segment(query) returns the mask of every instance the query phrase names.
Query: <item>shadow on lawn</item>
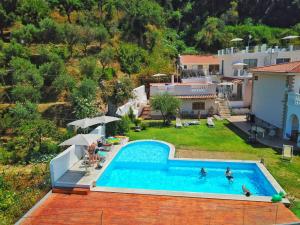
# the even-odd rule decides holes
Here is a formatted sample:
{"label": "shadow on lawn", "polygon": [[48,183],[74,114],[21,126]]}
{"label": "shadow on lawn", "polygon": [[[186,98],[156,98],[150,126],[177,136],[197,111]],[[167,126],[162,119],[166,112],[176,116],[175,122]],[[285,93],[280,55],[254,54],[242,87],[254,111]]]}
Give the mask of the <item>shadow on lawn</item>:
{"label": "shadow on lawn", "polygon": [[[242,139],[243,139],[246,144],[250,145],[255,148],[270,148],[272,147],[267,146],[262,144],[258,142],[254,143],[249,143],[248,138],[248,134],[247,134],[243,131],[229,122],[230,123],[223,124],[232,131]],[[279,154],[281,154],[281,151],[277,150],[279,149],[272,148],[275,151]]]}

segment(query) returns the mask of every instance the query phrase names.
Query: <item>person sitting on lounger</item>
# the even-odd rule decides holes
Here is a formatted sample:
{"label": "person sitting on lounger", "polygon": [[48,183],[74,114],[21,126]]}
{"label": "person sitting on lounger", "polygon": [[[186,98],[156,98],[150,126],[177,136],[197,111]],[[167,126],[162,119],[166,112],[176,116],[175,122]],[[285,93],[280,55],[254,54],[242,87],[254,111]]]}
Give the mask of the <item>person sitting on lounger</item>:
{"label": "person sitting on lounger", "polygon": [[229,182],[233,182],[234,177],[233,176],[231,171],[229,167],[227,167],[225,174],[225,175]]}
{"label": "person sitting on lounger", "polygon": [[205,178],[207,173],[203,167],[202,167],[200,171],[200,178]]}
{"label": "person sitting on lounger", "polygon": [[244,196],[250,197],[251,193],[246,187],[245,185],[242,185],[242,189],[244,194],[246,195]]}

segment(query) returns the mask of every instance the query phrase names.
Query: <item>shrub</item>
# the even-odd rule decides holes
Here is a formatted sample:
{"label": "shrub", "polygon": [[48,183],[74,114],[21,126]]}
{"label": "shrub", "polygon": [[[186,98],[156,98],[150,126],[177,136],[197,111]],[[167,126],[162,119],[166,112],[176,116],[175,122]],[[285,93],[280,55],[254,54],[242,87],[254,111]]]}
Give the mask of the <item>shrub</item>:
{"label": "shrub", "polygon": [[148,124],[146,123],[141,123],[140,127],[141,127],[142,130],[146,130],[148,128]]}
{"label": "shrub", "polygon": [[127,131],[128,133],[130,129],[130,125],[131,123],[130,118],[126,115],[124,116],[120,119],[122,120],[117,123],[117,128],[116,130],[118,134],[123,135],[127,133]]}

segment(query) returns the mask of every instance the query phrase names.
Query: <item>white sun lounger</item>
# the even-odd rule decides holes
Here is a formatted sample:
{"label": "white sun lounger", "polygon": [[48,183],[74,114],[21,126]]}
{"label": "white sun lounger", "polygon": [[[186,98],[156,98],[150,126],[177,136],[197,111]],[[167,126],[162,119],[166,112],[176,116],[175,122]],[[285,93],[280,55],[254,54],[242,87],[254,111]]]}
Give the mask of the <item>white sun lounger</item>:
{"label": "white sun lounger", "polygon": [[180,118],[176,118],[176,123],[175,127],[178,128],[182,128],[183,126],[183,125]]}
{"label": "white sun lounger", "polygon": [[215,127],[215,125],[211,117],[208,117],[207,120],[207,126],[211,128]]}
{"label": "white sun lounger", "polygon": [[287,159],[292,160],[293,156],[293,146],[289,145],[283,145],[282,154],[282,159]]}

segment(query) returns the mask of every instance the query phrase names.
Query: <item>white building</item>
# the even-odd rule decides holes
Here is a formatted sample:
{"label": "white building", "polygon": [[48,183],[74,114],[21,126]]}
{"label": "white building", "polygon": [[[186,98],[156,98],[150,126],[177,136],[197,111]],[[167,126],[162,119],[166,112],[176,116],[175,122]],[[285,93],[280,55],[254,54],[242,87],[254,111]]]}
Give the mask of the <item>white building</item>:
{"label": "white building", "polygon": [[219,61],[217,57],[213,55],[178,55],[177,65],[178,75],[179,73],[183,82],[186,80],[186,82],[195,82],[202,81],[201,78],[204,77],[209,77],[210,80],[214,81],[218,81],[219,67]]}
{"label": "white building", "polygon": [[273,48],[269,48],[265,45],[248,48],[247,46],[246,49],[241,51],[234,48],[223,49],[218,51],[218,55],[220,66],[220,74],[223,75],[223,80],[232,83],[231,93],[228,97],[232,108],[236,108],[249,107],[251,102],[252,78],[252,74],[250,70],[252,68],[278,64],[300,60],[300,49],[293,46],[292,45],[287,48],[281,48],[277,47]]}
{"label": "white building", "polygon": [[[154,83],[150,84],[150,98],[156,95],[167,93],[174,96],[178,98],[183,102],[180,109],[180,113],[182,117],[194,117],[205,116],[211,113],[215,113],[218,107],[215,101],[216,97],[216,85],[204,79],[202,81],[194,82],[187,82],[187,80],[182,83],[173,83],[175,82],[167,83]],[[151,116],[153,119],[158,118],[161,116],[160,112],[151,110]]]}
{"label": "white building", "polygon": [[253,83],[252,98],[251,111],[259,121],[264,121],[266,124],[271,125],[277,128],[277,134],[281,135],[285,138],[297,142],[297,145],[300,146],[300,134],[299,136],[300,128],[300,61],[255,68],[252,70],[253,74]]}

